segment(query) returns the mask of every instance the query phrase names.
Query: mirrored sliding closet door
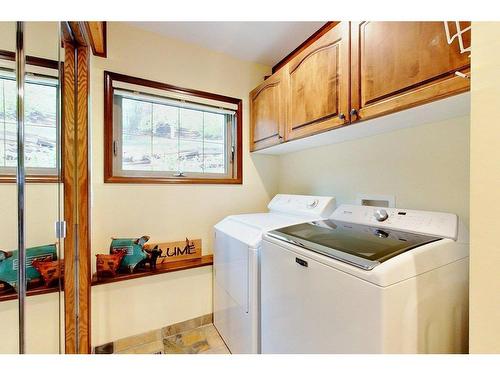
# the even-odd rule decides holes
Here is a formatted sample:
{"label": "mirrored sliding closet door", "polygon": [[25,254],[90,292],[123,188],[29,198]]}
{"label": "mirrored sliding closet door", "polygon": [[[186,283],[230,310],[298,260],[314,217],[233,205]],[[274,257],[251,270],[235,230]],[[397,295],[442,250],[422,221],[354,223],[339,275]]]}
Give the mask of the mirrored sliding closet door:
{"label": "mirrored sliding closet door", "polygon": [[63,193],[61,159],[61,100],[62,72],[60,26],[59,22],[0,22],[0,197],[0,320],[2,324],[0,339],[0,353],[60,353],[64,351],[64,296],[62,291],[64,250],[63,245],[64,228],[63,221]]}

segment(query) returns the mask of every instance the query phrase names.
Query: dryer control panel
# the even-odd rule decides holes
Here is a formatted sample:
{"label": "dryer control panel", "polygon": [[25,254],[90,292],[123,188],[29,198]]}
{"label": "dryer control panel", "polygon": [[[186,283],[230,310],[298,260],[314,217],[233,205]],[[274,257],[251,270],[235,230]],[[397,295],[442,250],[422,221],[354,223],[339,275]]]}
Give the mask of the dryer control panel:
{"label": "dryer control panel", "polygon": [[458,217],[454,214],[446,213],[392,208],[350,205],[340,205],[330,217],[330,219],[383,228],[387,228],[421,234],[452,239],[456,241],[458,230]]}
{"label": "dryer control panel", "polygon": [[278,194],[272,199],[268,205],[269,212],[280,212],[294,215],[309,216],[319,218],[327,218],[331,215],[335,208],[335,198],[331,197],[317,196],[300,195]]}

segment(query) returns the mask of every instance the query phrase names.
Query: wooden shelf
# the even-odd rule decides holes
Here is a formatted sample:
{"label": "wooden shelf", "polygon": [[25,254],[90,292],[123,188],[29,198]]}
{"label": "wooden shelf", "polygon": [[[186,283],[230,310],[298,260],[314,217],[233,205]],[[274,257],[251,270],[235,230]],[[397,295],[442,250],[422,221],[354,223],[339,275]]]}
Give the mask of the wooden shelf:
{"label": "wooden shelf", "polygon": [[[198,259],[193,259],[167,263],[163,264],[158,264],[156,271],[145,271],[128,274],[119,274],[114,277],[98,277],[94,274],[92,278],[92,286],[100,285],[119,282],[133,279],[157,275],[167,273],[208,266],[213,264],[213,255],[205,255]],[[60,287],[56,286],[52,287],[38,286],[27,291],[27,296],[31,296],[58,292]],[[18,299],[17,298],[17,294],[13,290],[9,291],[0,291],[0,302]]]}
{"label": "wooden shelf", "polygon": [[119,274],[114,277],[98,277],[94,273],[92,280],[92,286],[118,282],[133,279],[151,276],[195,268],[213,265],[213,255],[205,255],[200,258],[166,263],[162,264],[157,264],[157,267],[155,271],[147,271]]}
{"label": "wooden shelf", "polygon": [[[46,287],[42,285],[28,290],[26,294],[28,297],[30,296],[46,294],[51,293],[55,293],[59,291],[59,286],[47,287]],[[12,300],[16,300],[17,298],[17,294],[14,290],[10,289],[9,291],[4,291],[0,292],[0,302]],[[61,288],[62,290],[62,286],[61,284]]]}

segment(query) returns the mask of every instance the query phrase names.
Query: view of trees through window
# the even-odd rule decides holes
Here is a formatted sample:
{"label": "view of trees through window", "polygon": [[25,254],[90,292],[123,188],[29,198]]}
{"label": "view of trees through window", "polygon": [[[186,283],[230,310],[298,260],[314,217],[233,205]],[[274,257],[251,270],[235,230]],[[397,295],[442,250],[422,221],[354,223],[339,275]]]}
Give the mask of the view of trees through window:
{"label": "view of trees through window", "polygon": [[122,170],[159,171],[209,173],[226,173],[226,132],[228,120],[226,114],[187,108],[122,97],[121,101],[122,125]]}
{"label": "view of trees through window", "polygon": [[[25,82],[25,163],[27,168],[45,168],[56,169],[57,163],[57,86],[43,83]],[[17,136],[16,105],[17,97],[16,84],[15,79],[0,77],[0,167],[17,167]]]}

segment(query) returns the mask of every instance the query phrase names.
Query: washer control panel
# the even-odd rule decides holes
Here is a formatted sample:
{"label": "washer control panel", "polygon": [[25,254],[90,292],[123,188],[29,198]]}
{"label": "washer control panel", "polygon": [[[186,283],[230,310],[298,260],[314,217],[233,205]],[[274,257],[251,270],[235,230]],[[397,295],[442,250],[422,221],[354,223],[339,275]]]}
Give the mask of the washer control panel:
{"label": "washer control panel", "polygon": [[347,222],[397,230],[446,238],[457,240],[458,224],[458,216],[448,213],[413,210],[391,208],[349,205],[340,205],[330,217],[332,219]]}
{"label": "washer control panel", "polygon": [[279,212],[291,214],[326,218],[330,216],[335,208],[335,198],[331,197],[299,195],[277,194],[271,201],[268,206],[269,210],[272,212]]}

